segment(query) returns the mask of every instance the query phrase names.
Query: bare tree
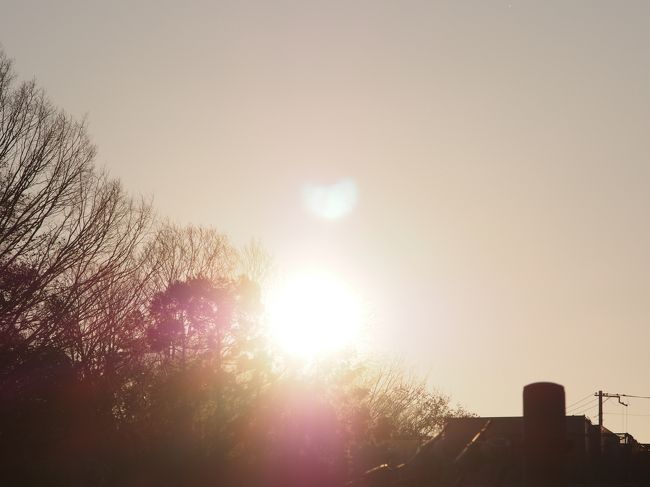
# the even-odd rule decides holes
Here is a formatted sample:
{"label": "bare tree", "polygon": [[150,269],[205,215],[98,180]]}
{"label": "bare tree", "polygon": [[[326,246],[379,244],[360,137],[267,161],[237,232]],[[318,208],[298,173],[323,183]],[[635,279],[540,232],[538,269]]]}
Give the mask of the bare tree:
{"label": "bare tree", "polygon": [[[99,284],[108,276],[114,279],[133,272],[132,260],[150,221],[149,207],[142,202],[136,203],[125,194],[119,183],[96,171],[93,165],[95,150],[87,135],[85,124],[74,120],[53,106],[34,82],[15,83],[11,61],[0,51],[0,286],[0,338],[4,345],[19,338],[27,345],[62,337],[61,316],[69,316],[74,304],[75,314],[84,314],[83,302],[92,303],[101,291]],[[8,286],[7,278],[20,276],[20,286]]]}
{"label": "bare tree", "polygon": [[[79,122],[53,106],[35,82],[17,82],[9,59],[0,51],[0,396],[3,441],[11,445],[0,454],[7,465],[19,465],[28,453],[32,463],[45,465],[49,449],[73,435],[71,428],[88,431],[91,424],[99,438],[114,430],[115,392],[129,380],[120,370],[138,357],[137,346],[144,337],[142,321],[136,312],[144,306],[141,283],[147,275],[140,252],[152,217],[147,202],[133,200],[124,191],[119,183],[93,167],[95,149],[88,137],[84,122]],[[50,476],[45,466],[44,477]],[[99,456],[91,452],[89,458]]]}
{"label": "bare tree", "polygon": [[396,436],[414,438],[430,436],[440,431],[449,417],[466,416],[470,414],[460,406],[453,406],[448,396],[432,389],[427,385],[426,380],[407,374],[400,365],[393,363],[373,369],[370,369],[363,379],[362,386],[365,393],[365,401],[374,427],[378,428],[377,435],[385,438]]}
{"label": "bare tree", "polygon": [[152,276],[150,283],[151,295],[165,289],[174,282],[187,280],[199,277],[215,282],[231,279],[236,275],[238,257],[237,252],[227,237],[214,229],[190,225],[183,227],[168,223],[162,223],[146,247],[147,265]]}
{"label": "bare tree", "polygon": [[251,281],[263,286],[271,276],[273,269],[272,260],[271,256],[258,239],[253,239],[247,245],[240,249],[238,253],[239,269],[242,275]]}

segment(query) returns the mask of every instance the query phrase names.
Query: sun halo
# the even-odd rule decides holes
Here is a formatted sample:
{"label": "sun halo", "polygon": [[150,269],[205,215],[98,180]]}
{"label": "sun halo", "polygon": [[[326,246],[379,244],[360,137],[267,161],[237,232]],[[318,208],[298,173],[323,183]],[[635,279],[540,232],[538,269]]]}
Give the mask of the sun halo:
{"label": "sun halo", "polygon": [[358,337],[362,322],[362,314],[358,297],[343,281],[332,275],[318,272],[295,276],[281,282],[270,291],[265,303],[271,341],[291,355],[307,359],[316,358],[325,354],[337,351],[353,344]]}

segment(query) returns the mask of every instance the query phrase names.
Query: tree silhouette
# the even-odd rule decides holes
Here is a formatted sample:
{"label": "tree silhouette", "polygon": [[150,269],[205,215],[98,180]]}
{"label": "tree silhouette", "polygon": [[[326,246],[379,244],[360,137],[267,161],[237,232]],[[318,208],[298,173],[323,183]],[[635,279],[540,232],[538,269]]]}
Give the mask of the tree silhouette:
{"label": "tree silhouette", "polygon": [[451,408],[447,397],[428,391],[422,383],[409,382],[398,369],[377,372],[345,355],[317,365],[309,372],[297,369],[272,352],[263,321],[263,285],[270,275],[270,257],[256,240],[239,251],[216,229],[154,221],[149,205],[126,194],[119,183],[93,167],[95,149],[83,124],[56,108],[34,82],[17,82],[9,58],[0,50],[0,470],[7,485],[17,485],[331,485],[370,465],[356,452],[399,434],[426,435],[438,428],[445,416],[462,412]]}
{"label": "tree silhouette", "polygon": [[[34,82],[15,83],[11,61],[0,51],[0,281],[9,282],[19,269],[28,270],[20,286],[2,289],[3,297],[0,301],[2,316],[0,335],[4,342],[18,332],[26,342],[45,343],[62,337],[52,328],[58,317],[52,314],[54,310],[66,314],[75,313],[82,316],[102,290],[100,284],[107,283],[106,277],[126,276],[134,271],[133,254],[143,238],[150,219],[149,206],[132,201],[123,191],[119,183],[96,171],[93,166],[95,150],[87,135],[85,124],[74,120],[53,106]],[[53,293],[60,300],[55,308],[45,306]]]}
{"label": "tree silhouette", "polygon": [[175,281],[163,291],[155,295],[151,302],[150,311],[153,321],[148,333],[149,339],[153,350],[163,353],[166,361],[179,363],[184,369],[189,358],[215,361],[220,368],[225,336],[232,323],[233,315],[233,299],[231,290],[226,284],[217,285],[204,278],[195,278],[185,281]]}

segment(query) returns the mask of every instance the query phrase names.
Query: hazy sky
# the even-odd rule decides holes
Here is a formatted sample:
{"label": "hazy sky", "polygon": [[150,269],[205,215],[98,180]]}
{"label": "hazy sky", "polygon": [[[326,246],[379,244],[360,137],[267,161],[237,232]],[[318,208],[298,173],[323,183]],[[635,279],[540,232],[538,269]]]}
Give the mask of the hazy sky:
{"label": "hazy sky", "polygon": [[[650,220],[650,2],[644,1],[364,1],[57,1],[0,0],[0,41],[23,78],[36,77],[56,103],[79,117],[87,113],[93,138],[99,148],[98,161],[135,193],[153,194],[158,212],[178,222],[213,225],[240,243],[259,236],[285,273],[304,266],[327,267],[350,281],[370,305],[376,337],[372,346],[401,356],[456,400],[482,415],[521,414],[521,386],[540,379],[565,384],[568,404],[597,390],[650,396]],[[353,211],[337,219],[322,219],[305,209],[305,189],[336,183],[349,195]],[[628,431],[649,442],[650,401],[631,400]],[[623,415],[606,415],[606,427],[622,430]],[[604,410],[620,414],[623,408],[610,401]]]}

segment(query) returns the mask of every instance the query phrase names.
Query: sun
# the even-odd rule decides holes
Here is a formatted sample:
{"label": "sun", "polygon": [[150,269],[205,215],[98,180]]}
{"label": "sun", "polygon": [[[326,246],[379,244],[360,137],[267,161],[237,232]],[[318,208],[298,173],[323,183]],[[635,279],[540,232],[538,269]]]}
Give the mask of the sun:
{"label": "sun", "polygon": [[358,297],[343,281],[326,273],[310,273],[290,278],[278,284],[269,294],[266,300],[266,308],[271,340],[289,354],[306,358],[315,358],[324,354],[342,349],[353,344],[358,337],[362,322],[362,315]]}

